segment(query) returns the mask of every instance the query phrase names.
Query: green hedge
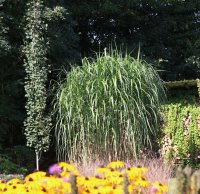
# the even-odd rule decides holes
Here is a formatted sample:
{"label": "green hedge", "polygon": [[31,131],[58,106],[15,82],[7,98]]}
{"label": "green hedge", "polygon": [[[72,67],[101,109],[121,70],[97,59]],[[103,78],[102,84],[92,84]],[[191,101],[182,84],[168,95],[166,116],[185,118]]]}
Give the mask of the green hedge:
{"label": "green hedge", "polygon": [[184,80],[186,81],[173,82],[169,82],[165,83],[166,87],[174,90],[168,90],[168,102],[163,106],[165,118],[163,127],[164,131],[164,136],[161,143],[162,147],[161,152],[165,159],[169,160],[173,159],[176,164],[180,164],[183,166],[188,165],[188,164],[196,168],[200,162],[200,115],[199,92],[199,80],[188,80],[190,81]]}

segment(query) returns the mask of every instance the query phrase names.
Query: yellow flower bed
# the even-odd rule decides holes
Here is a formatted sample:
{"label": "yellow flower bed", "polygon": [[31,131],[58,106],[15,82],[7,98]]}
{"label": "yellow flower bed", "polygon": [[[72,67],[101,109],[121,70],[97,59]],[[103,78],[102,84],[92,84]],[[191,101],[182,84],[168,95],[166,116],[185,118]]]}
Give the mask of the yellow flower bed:
{"label": "yellow flower bed", "polygon": [[96,168],[94,176],[88,177],[82,176],[77,170],[73,164],[61,162],[50,167],[48,173],[40,171],[27,175],[24,180],[12,179],[7,182],[0,182],[0,193],[11,194],[28,194],[26,193],[35,194],[89,194],[87,193],[96,194],[140,194],[144,193],[157,194],[163,194],[167,192],[167,186],[162,184],[158,182],[152,183],[147,180],[145,172],[149,169],[138,166],[137,167],[125,168],[124,162],[119,161],[109,163],[106,167]]}

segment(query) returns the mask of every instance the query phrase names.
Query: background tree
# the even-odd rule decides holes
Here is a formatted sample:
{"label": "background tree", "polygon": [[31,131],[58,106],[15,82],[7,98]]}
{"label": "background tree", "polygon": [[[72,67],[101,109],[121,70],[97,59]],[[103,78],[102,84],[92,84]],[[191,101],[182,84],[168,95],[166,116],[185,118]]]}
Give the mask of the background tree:
{"label": "background tree", "polygon": [[36,155],[36,161],[37,171],[39,168],[39,154],[48,150],[49,146],[50,140],[51,119],[47,113],[46,102],[47,96],[46,85],[48,73],[50,69],[46,59],[47,51],[47,43],[45,37],[46,25],[42,19],[43,2],[39,0],[35,1],[32,1],[27,4],[28,10],[27,8],[26,21],[27,23],[25,31],[26,35],[26,39],[24,51],[26,57],[24,65],[26,73],[25,82],[25,89],[26,93],[27,101],[26,105],[27,117],[24,124],[25,126],[25,133],[27,141],[27,145],[34,148]]}
{"label": "background tree", "polygon": [[[0,15],[1,15],[0,36],[0,104],[0,149],[0,154],[8,154],[7,149],[9,149],[9,153],[15,153],[18,145],[26,145],[26,139],[24,135],[23,122],[26,116],[24,92],[24,81],[25,73],[23,65],[24,57],[24,53],[22,53],[22,48],[24,37],[24,30],[26,23],[24,19],[26,9],[26,2],[22,0],[15,1],[11,0],[1,0]],[[47,54],[48,62],[51,66],[51,72],[48,77],[47,88],[49,88],[50,80],[52,79],[56,80],[58,72],[60,75],[60,69],[68,69],[70,63],[79,59],[78,42],[79,44],[78,35],[73,32],[74,23],[70,17],[67,10],[61,6],[60,2],[51,1],[53,2],[47,1],[44,4],[44,10],[42,13],[42,18],[48,25],[46,32],[46,38],[49,43]],[[19,155],[18,160],[23,161],[24,157]],[[16,157],[12,157],[12,161],[16,161]],[[48,99],[48,105],[51,101],[51,98]],[[26,161],[27,167],[31,166]],[[25,152],[28,153],[26,148],[24,148]],[[30,157],[30,164],[32,159]]]}
{"label": "background tree", "polygon": [[52,66],[52,70],[61,69],[61,67],[64,67],[65,69],[69,69],[69,65],[70,63],[74,63],[78,60],[80,60],[80,56],[78,46],[79,48],[79,39],[77,35],[74,31],[73,27],[75,24],[66,8],[63,7],[56,3],[52,4],[48,1],[48,3],[45,7],[43,15],[44,22],[48,24],[47,33],[46,35],[49,41],[49,48],[47,51],[48,56],[47,54],[48,61]]}
{"label": "background tree", "polygon": [[25,117],[24,106],[24,100],[23,81],[24,73],[23,66],[21,65],[23,61],[20,48],[22,43],[23,31],[21,28],[20,23],[24,13],[24,5],[22,1],[12,1],[8,0],[4,1],[1,0],[0,3],[0,89],[0,145],[3,149],[0,152],[3,152],[4,148],[13,146],[17,144],[24,143],[24,140],[22,131],[23,121]]}
{"label": "background tree", "polygon": [[197,14],[200,7],[200,1],[184,1],[164,0],[160,1],[152,0],[137,0],[131,1],[127,0],[123,1],[119,0],[105,0],[99,1],[75,0],[73,1],[65,1],[71,12],[75,21],[77,21],[77,31],[80,35],[80,45],[82,56],[90,56],[92,52],[102,50],[109,45],[111,41],[115,41],[118,44],[125,44],[125,45],[129,51],[137,49],[140,42],[140,44],[142,53],[144,58],[150,62],[153,62],[155,66],[164,71],[161,76],[166,80],[181,79],[188,78],[189,79],[198,77],[197,71],[198,67],[187,62],[187,59],[194,55],[198,57],[199,49],[199,38],[200,24],[197,19]]}

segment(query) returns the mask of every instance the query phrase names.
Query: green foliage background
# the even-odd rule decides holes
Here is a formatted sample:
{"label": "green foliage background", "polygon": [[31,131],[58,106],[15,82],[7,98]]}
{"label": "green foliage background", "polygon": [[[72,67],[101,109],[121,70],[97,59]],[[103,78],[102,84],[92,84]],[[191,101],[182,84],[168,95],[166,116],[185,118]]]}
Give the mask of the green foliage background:
{"label": "green foliage background", "polygon": [[[169,100],[164,106],[165,121],[164,126],[164,131],[165,135],[162,142],[162,154],[166,160],[173,160],[175,164],[183,166],[189,165],[195,168],[199,168],[200,156],[200,127],[198,123],[200,118],[199,95],[197,85],[200,82],[195,81],[196,83],[194,87],[189,87],[184,88],[184,82],[181,89],[181,83],[177,84],[179,87],[179,89],[174,85],[168,93]],[[186,124],[184,120],[187,116],[190,121]]]}
{"label": "green foliage background", "polygon": [[141,50],[144,57],[164,71],[162,71],[163,78],[167,80],[173,80],[197,78],[199,74],[197,70],[199,65],[198,59],[199,51],[199,27],[200,29],[198,12],[200,8],[200,2],[196,0],[192,1],[166,0],[156,1],[158,0],[123,0],[125,1],[117,0],[87,1],[86,0],[75,0],[71,1],[64,1],[72,12],[72,16],[77,22],[77,30],[80,34],[80,46],[82,55],[90,56],[91,51],[103,50],[109,44],[111,40],[117,42],[117,44],[122,44],[126,45],[127,49],[131,51],[137,48],[140,41]]}
{"label": "green foliage background", "polygon": [[[25,108],[25,101],[24,81],[25,73],[23,65],[24,57],[22,50],[23,42],[25,38],[25,34],[24,30],[26,23],[24,19],[25,14],[26,2],[22,0],[17,1],[7,0],[1,0],[0,3],[0,73],[0,145],[0,152],[6,154],[5,148],[12,148],[16,145],[25,145],[26,143],[23,126],[23,122],[26,117]],[[73,27],[74,23],[70,17],[70,16],[65,8],[61,7],[59,3],[46,1],[45,4],[45,10],[42,17],[49,26],[47,29],[45,36],[48,42],[49,48],[47,51],[47,57],[48,63],[51,67],[52,73],[48,75],[47,90],[49,87],[50,79],[56,79],[57,74],[64,67],[68,69],[70,61],[76,61],[79,56],[78,41],[78,35],[74,33]],[[51,95],[48,91],[48,103],[51,103]],[[63,34],[67,35],[63,38]]]}
{"label": "green foliage background", "polygon": [[[99,1],[77,0],[61,0],[57,1],[49,0],[44,0],[44,6],[43,19],[48,25],[46,36],[48,42],[47,59],[48,64],[51,65],[51,73],[48,77],[47,88],[47,99],[48,105],[50,105],[54,94],[50,93],[50,80],[57,80],[60,75],[60,70],[64,68],[70,71],[71,65],[75,63],[81,65],[81,57],[95,57],[95,52],[101,51],[113,41],[118,45],[124,45],[124,47],[134,58],[137,54],[138,45],[140,44],[142,58],[154,66],[164,80],[197,79],[199,75],[200,22],[199,15],[200,5],[200,1],[196,0],[192,1],[158,0],[123,0],[103,0]],[[25,74],[23,65],[24,57],[22,50],[23,41],[25,37],[24,28],[26,24],[24,17],[25,13],[26,1],[22,0],[0,0],[0,152],[4,154],[4,148],[11,148],[16,145],[25,145],[23,122],[26,117],[25,109],[24,86],[24,80]]]}

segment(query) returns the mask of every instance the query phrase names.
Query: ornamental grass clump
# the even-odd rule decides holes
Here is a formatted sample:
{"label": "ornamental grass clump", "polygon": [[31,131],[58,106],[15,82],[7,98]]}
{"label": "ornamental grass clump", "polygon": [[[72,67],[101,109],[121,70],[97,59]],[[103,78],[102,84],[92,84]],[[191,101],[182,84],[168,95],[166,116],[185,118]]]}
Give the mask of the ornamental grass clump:
{"label": "ornamental grass clump", "polygon": [[105,53],[101,56],[97,56],[96,60],[92,60],[86,58],[82,60],[83,65],[72,69],[67,75],[66,79],[61,85],[57,97],[56,110],[58,114],[58,121],[56,131],[57,146],[58,160],[64,160],[68,159],[71,161],[86,160],[88,155],[98,157],[102,156],[110,159],[120,159],[126,157],[137,158],[140,149],[147,147],[151,149],[155,148],[155,143],[159,133],[159,127],[161,119],[160,108],[161,104],[165,98],[165,94],[162,82],[155,70],[145,62],[138,59],[137,60],[128,55],[124,56],[115,50],[110,53]]}

